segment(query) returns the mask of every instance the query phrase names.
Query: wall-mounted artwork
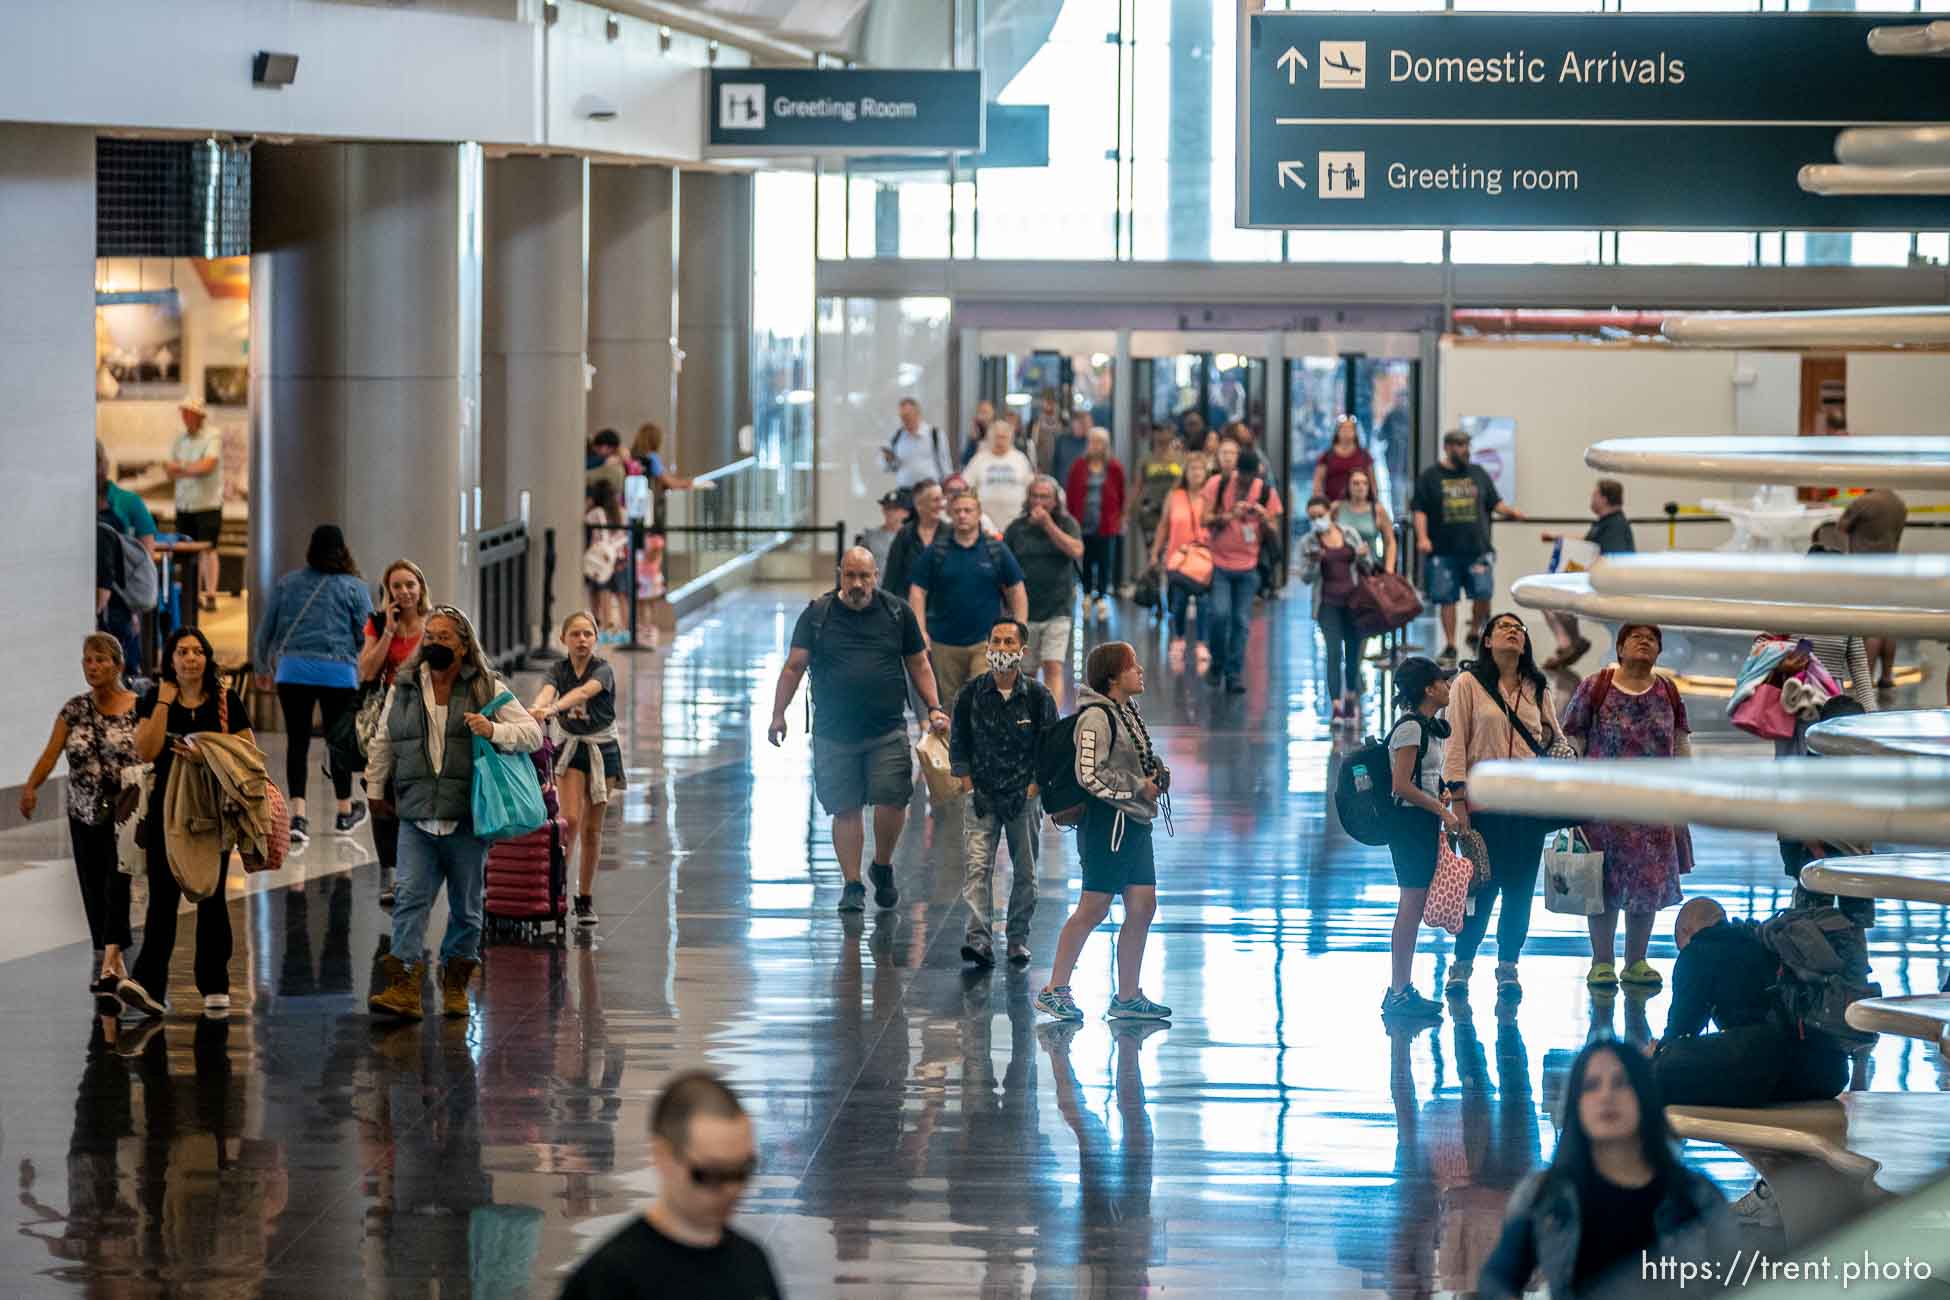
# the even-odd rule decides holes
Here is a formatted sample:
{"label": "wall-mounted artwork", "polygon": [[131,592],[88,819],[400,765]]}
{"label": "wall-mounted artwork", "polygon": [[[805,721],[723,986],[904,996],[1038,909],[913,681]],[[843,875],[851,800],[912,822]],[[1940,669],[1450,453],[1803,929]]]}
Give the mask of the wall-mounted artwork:
{"label": "wall-mounted artwork", "polygon": [[168,398],[183,393],[183,336],[180,298],[174,290],[98,294],[96,316],[97,394],[100,401]]}
{"label": "wall-mounted artwork", "polygon": [[211,406],[239,407],[246,404],[248,388],[248,367],[239,365],[211,365],[204,368],[204,395],[206,403]]}

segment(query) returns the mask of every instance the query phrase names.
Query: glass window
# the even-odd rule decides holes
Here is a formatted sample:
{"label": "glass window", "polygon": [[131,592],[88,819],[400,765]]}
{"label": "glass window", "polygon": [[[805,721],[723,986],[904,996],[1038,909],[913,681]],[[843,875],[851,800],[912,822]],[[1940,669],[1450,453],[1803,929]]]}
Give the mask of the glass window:
{"label": "glass window", "polygon": [[1752,265],[1756,257],[1756,236],[1750,232],[1620,231],[1618,235],[1618,261],[1623,264],[1654,265]]}
{"label": "glass window", "polygon": [[813,441],[813,348],[815,283],[814,211],[817,181],[809,172],[764,171],[754,175],[754,228],[770,233],[753,244],[751,377],[755,466],[745,500],[737,504],[754,519],[800,523],[810,508]]}
{"label": "glass window", "polygon": [[1909,232],[1787,232],[1786,237],[1786,262],[1790,265],[1902,266],[1909,262],[1912,237]]}
{"label": "glass window", "polygon": [[1438,230],[1298,230],[1286,232],[1287,260],[1294,262],[1366,262],[1439,263],[1442,259],[1442,232]]}
{"label": "glass window", "polygon": [[[976,255],[983,258],[1111,260],[1116,254],[1119,34],[1118,0],[1067,0],[1044,41],[994,95],[1003,104],[1047,104],[1050,112],[1049,164],[1040,168],[987,168],[978,173],[976,199],[979,209]],[[1004,13],[985,36],[985,66],[1007,68],[1016,45],[1028,35],[1018,28],[1035,22],[1034,15]]]}
{"label": "glass window", "polygon": [[1917,236],[1916,253],[1918,257],[1938,265],[1950,264],[1950,233],[1942,232],[1922,232]]}
{"label": "glass window", "polygon": [[840,260],[847,258],[847,182],[843,172],[825,171],[819,175],[817,183],[818,255],[821,259]]}
{"label": "glass window", "polygon": [[1598,231],[1513,231],[1455,230],[1451,236],[1451,259],[1457,263],[1523,264],[1592,264],[1600,261],[1600,235]]}

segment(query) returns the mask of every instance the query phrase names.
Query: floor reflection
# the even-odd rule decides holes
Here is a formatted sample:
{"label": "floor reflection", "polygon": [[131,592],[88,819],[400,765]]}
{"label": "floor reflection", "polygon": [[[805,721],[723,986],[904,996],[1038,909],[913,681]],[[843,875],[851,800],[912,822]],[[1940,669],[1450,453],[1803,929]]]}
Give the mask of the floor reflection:
{"label": "floor reflection", "polygon": [[[727,598],[663,654],[617,658],[630,787],[615,804],[597,891],[603,926],[565,946],[491,948],[471,1018],[375,1029],[361,1003],[389,927],[371,865],[288,880],[231,901],[238,944],[229,1021],[170,1020],[152,1029],[88,1019],[86,946],[11,946],[34,907],[79,906],[68,874],[6,918],[16,883],[72,871],[34,831],[0,837],[1,1131],[21,1189],[0,1257],[8,1295],[552,1295],[575,1262],[655,1191],[645,1141],[650,1101],[671,1071],[706,1064],[727,1073],[753,1110],[764,1158],[743,1213],[793,1295],[1429,1295],[1468,1290],[1497,1235],[1509,1190],[1553,1151],[1565,1068],[1593,1032],[1642,1044],[1663,1029],[1670,993],[1589,993],[1583,919],[1535,911],[1521,1004],[1497,1007],[1482,987],[1473,1012],[1415,1032],[1389,1033],[1377,1018],[1396,894],[1386,852],[1353,843],[1334,824],[1327,794],[1348,745],[1321,716],[1319,651],[1301,599],[1257,614],[1242,698],[1169,674],[1155,629],[1123,612],[1091,636],[1130,635],[1155,671],[1142,708],[1175,773],[1175,837],[1159,841],[1160,910],[1144,981],[1179,1013],[1172,1026],[1039,1025],[1029,1004],[1079,880],[1070,837],[1045,833],[1030,971],[965,972],[959,960],[960,813],[916,801],[896,858],[900,908],[863,917],[835,913],[840,883],[800,735],[774,750],[757,731],[802,593],[762,588]],[[1687,886],[1749,916],[1785,905],[1789,891],[1769,837],[1703,831]],[[1888,905],[1871,937],[1876,977],[1890,993],[1935,990],[1950,967],[1941,908]],[[1926,1044],[1884,1038],[1856,1080],[1877,1090],[1943,1091],[1950,1069]],[[1110,990],[1116,911],[1077,965],[1078,1000],[1100,1007]],[[1724,1148],[1693,1145],[1686,1158],[1737,1195],[1752,1172]],[[1447,969],[1451,941],[1425,930],[1415,976],[1429,990]],[[179,1006],[192,1006],[187,917],[173,980]],[[1655,934],[1652,961],[1671,964],[1669,921]]]}

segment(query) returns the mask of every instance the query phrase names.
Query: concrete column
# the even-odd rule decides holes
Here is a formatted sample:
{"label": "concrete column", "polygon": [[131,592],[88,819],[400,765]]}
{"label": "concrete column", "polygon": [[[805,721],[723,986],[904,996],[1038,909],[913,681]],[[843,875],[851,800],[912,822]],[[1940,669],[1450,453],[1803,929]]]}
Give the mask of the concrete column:
{"label": "concrete column", "polygon": [[480,446],[481,154],[477,145],[341,144],[259,145],[253,156],[253,238],[250,373],[254,451],[251,464],[253,609],[280,574],[301,564],[308,535],[318,522],[340,523],[363,570],[374,578],[392,558],[411,557],[426,571],[433,597],[471,610],[478,601],[465,536],[479,525]]}
{"label": "concrete column", "polygon": [[[675,430],[677,321],[677,172],[665,167],[597,164],[591,166],[589,193],[588,357],[596,372],[586,400],[586,430],[617,429],[628,446],[640,424],[655,421],[671,438]],[[666,441],[665,457],[676,455],[676,444]]]}
{"label": "concrete column", "polygon": [[557,537],[556,616],[579,606],[586,401],[584,378],[588,252],[588,163],[580,157],[523,157],[490,158],[484,175],[484,219],[481,446],[483,518],[489,525],[518,518],[523,491],[530,493],[532,618],[541,619],[543,531],[553,528]]}
{"label": "concrete column", "polygon": [[[6,284],[6,312],[0,328],[0,391],[7,393],[8,425],[0,437],[0,480],[8,485],[6,509],[0,513],[0,605],[10,614],[15,681],[40,687],[12,692],[0,708],[0,761],[10,782],[23,779],[38,754],[60,686],[75,681],[81,639],[93,629],[94,494],[94,282],[96,234],[95,135],[93,129],[0,124],[0,204],[4,204],[6,238],[0,241],[0,283]],[[0,813],[0,825],[18,824],[11,790]],[[42,821],[59,805],[57,792],[43,792]]]}
{"label": "concrete column", "polygon": [[686,174],[680,189],[679,345],[684,357],[678,385],[678,445],[685,474],[708,471],[738,458],[737,430],[752,423],[750,368],[753,246],[753,180],[748,173],[697,173]]}

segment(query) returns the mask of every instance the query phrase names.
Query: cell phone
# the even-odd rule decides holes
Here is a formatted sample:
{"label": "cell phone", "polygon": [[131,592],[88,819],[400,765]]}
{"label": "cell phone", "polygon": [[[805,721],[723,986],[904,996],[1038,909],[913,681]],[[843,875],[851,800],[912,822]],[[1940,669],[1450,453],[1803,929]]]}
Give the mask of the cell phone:
{"label": "cell phone", "polygon": [[185,734],[172,732],[166,733],[166,739],[170,744],[187,743],[188,738]]}

